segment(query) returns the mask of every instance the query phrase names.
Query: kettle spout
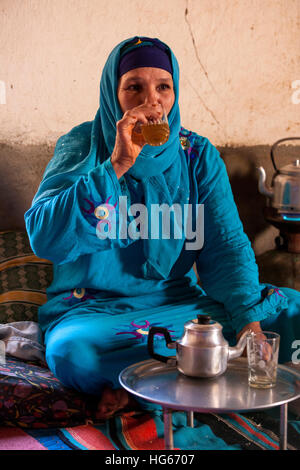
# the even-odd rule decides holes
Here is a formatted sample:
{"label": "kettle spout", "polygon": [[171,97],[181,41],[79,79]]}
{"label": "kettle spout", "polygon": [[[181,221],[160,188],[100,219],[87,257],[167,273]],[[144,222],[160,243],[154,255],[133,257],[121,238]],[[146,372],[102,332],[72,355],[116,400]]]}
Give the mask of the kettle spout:
{"label": "kettle spout", "polygon": [[229,347],[228,350],[228,361],[237,358],[241,356],[245,348],[247,339],[246,339],[250,332],[250,330],[246,330],[240,338],[236,346],[234,347]]}
{"label": "kettle spout", "polygon": [[266,180],[266,174],[264,169],[261,165],[261,167],[258,167],[257,169],[259,173],[259,177],[258,188],[260,193],[272,199],[274,194],[272,189],[268,188],[265,182]]}

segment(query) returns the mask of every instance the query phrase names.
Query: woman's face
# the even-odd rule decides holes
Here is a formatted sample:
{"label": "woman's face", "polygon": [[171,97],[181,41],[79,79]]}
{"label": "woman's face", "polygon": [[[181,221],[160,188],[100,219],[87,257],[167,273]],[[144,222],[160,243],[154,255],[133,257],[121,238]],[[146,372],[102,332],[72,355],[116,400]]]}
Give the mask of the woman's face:
{"label": "woman's face", "polygon": [[151,106],[155,106],[159,104],[162,104],[168,116],[174,103],[175,99],[173,84],[172,75],[164,69],[147,67],[141,67],[129,71],[120,77],[118,88],[118,100],[123,113],[142,104],[147,104]]}

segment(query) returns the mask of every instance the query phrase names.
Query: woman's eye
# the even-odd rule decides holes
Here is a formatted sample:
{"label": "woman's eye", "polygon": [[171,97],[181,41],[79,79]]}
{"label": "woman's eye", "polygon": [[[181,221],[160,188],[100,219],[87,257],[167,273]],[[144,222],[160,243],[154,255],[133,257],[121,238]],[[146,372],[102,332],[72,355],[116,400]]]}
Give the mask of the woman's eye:
{"label": "woman's eye", "polygon": [[140,89],[140,85],[136,85],[138,84],[134,85],[130,85],[127,89],[127,90],[132,91],[139,91]]}
{"label": "woman's eye", "polygon": [[160,89],[165,90],[170,89],[170,86],[167,84],[161,84],[159,87]]}

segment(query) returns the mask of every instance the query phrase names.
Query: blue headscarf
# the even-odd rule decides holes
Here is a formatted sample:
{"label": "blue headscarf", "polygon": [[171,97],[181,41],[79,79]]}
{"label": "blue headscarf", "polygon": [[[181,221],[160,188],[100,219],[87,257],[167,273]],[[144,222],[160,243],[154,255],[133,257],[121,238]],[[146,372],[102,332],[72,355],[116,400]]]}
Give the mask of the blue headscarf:
{"label": "blue headscarf", "polygon": [[[145,145],[133,165],[126,174],[130,175],[141,182],[149,215],[149,227],[151,227],[151,204],[166,204],[170,207],[174,204],[180,204],[183,213],[183,204],[188,203],[189,195],[189,185],[188,170],[184,152],[180,144],[179,135],[181,125],[178,100],[179,94],[179,67],[176,58],[167,45],[161,42],[169,51],[173,72],[173,83],[175,98],[173,106],[168,116],[170,131],[170,136],[167,142],[161,146],[157,147]],[[100,106],[96,118],[100,120],[100,131],[98,139],[103,142],[96,142],[100,151],[99,156],[101,163],[112,154],[115,145],[116,131],[116,122],[122,118],[123,114],[119,104],[117,95],[118,81],[118,67],[123,48],[126,44],[138,42],[135,46],[130,46],[131,51],[134,47],[142,47],[150,44],[145,37],[140,41],[135,37],[122,42],[113,49],[108,58],[103,70],[100,85]],[[184,234],[183,225],[184,217],[182,217],[182,224],[179,228],[182,234],[182,238],[158,239],[151,239],[149,234],[149,239],[143,241],[146,260],[143,266],[143,277],[148,278],[166,279],[179,256],[184,244]]]}

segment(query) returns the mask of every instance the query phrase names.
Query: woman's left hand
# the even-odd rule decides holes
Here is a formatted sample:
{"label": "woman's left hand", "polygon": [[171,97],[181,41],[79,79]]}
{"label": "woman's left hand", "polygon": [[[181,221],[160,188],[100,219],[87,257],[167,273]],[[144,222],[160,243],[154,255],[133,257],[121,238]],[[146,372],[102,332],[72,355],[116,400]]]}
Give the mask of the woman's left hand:
{"label": "woman's left hand", "polygon": [[245,331],[249,330],[254,332],[255,333],[261,333],[262,331],[260,324],[260,322],[251,322],[249,323],[243,327],[243,328],[237,335],[237,340],[239,340],[239,339]]}
{"label": "woman's left hand", "polygon": [[[243,329],[238,333],[237,338],[237,342],[241,336],[246,330],[250,330],[250,332],[257,333],[262,333],[262,328],[261,330],[260,322],[251,322],[243,327]],[[260,338],[262,342],[262,351],[263,359],[267,361],[269,361],[272,356],[272,349],[271,345],[263,341],[263,340],[267,338],[262,334]],[[242,357],[247,357],[247,347],[246,347],[243,352]]]}
{"label": "woman's left hand", "polygon": [[[243,328],[237,335],[237,341],[239,340],[242,335],[245,331],[249,330],[255,333],[261,333],[262,331],[260,324],[260,322],[251,322],[249,323],[243,327]],[[247,348],[245,348],[243,353],[242,356],[245,357],[247,356]]]}

